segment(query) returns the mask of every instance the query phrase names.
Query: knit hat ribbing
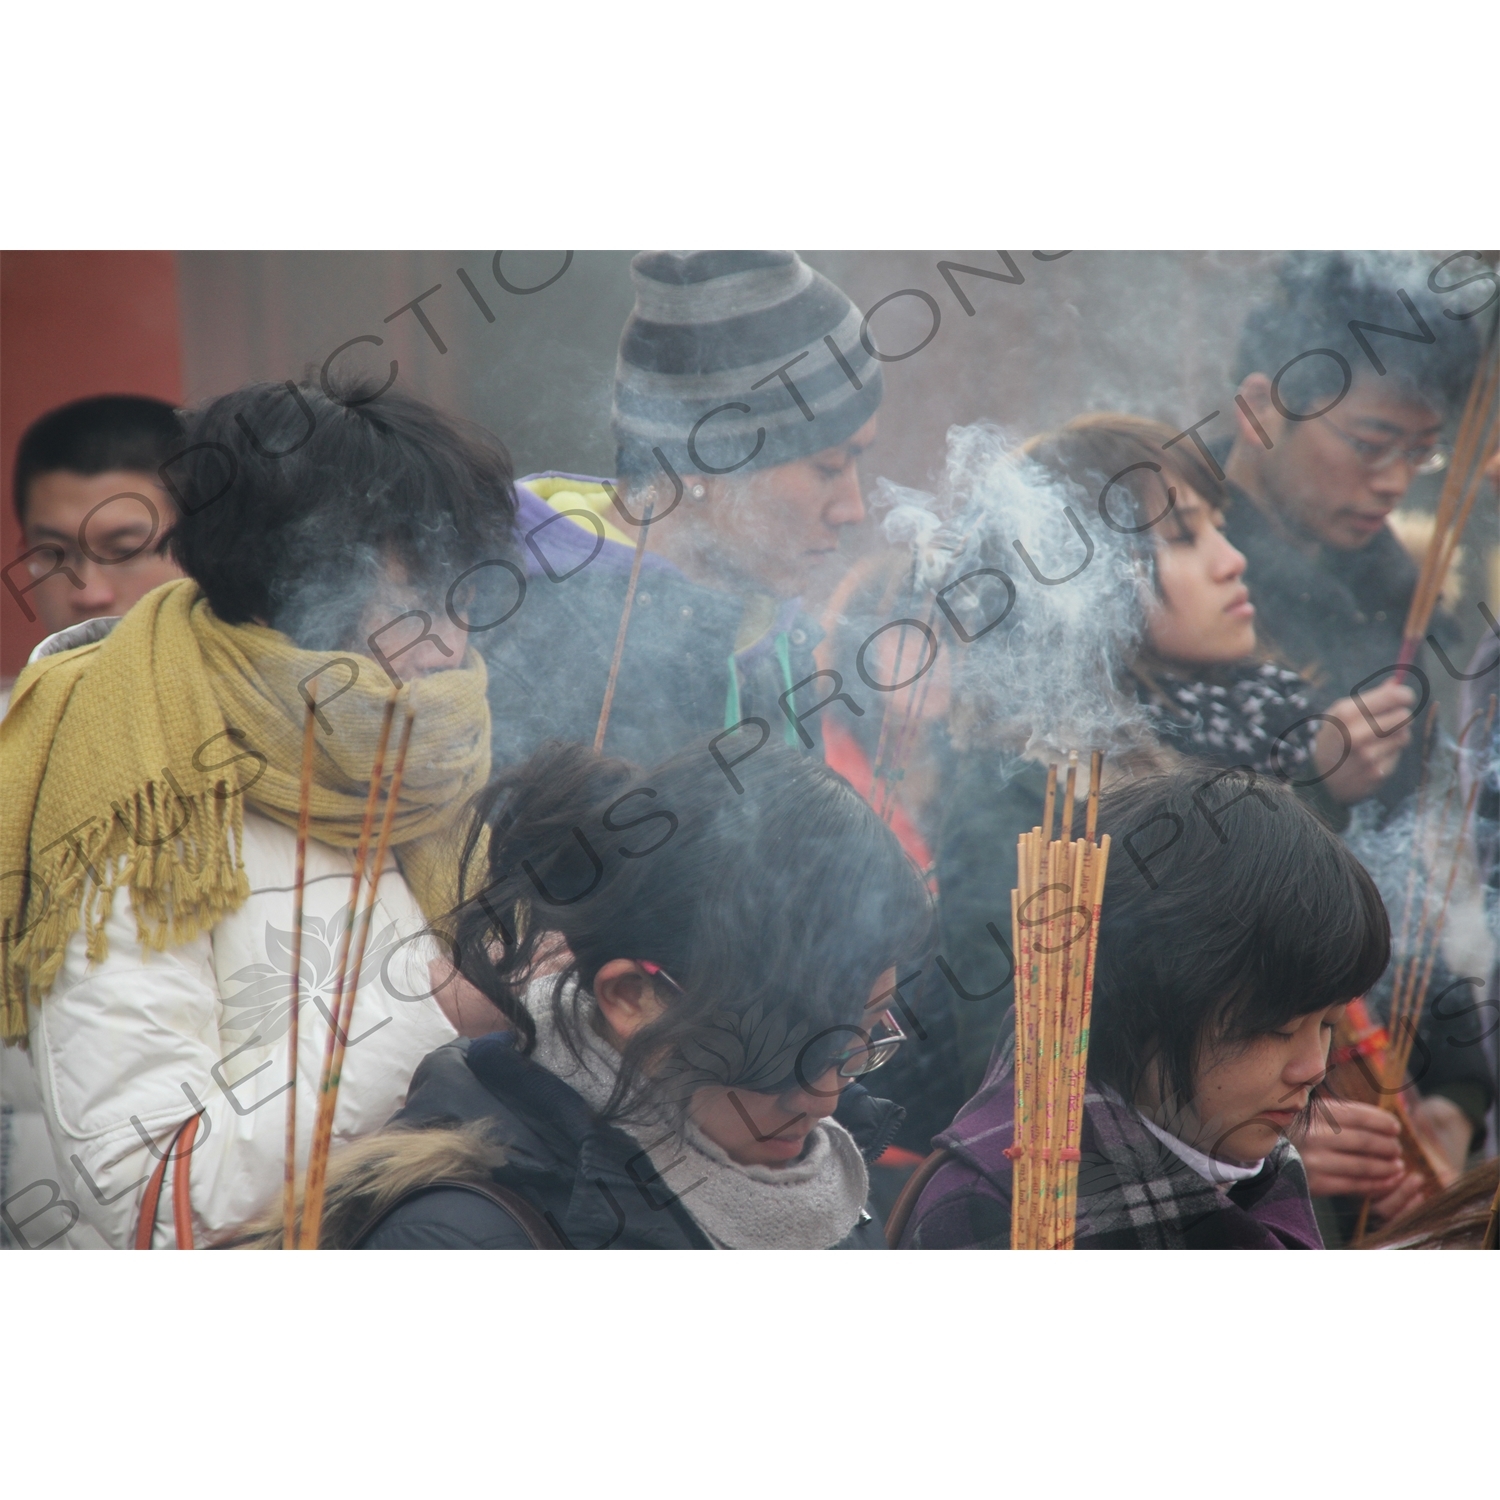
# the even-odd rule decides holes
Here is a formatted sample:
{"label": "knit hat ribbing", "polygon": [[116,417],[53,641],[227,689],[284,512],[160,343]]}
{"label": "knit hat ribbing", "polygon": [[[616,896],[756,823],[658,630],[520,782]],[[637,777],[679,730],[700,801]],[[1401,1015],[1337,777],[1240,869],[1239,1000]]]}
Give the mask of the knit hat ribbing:
{"label": "knit hat ribbing", "polygon": [[647,251],[635,256],[631,268],[637,303],[623,331],[616,370],[613,417],[619,475],[636,478],[659,470],[658,447],[677,474],[747,472],[803,458],[843,442],[867,422],[883,397],[883,371],[860,339],[862,313],[843,292],[789,251]]}

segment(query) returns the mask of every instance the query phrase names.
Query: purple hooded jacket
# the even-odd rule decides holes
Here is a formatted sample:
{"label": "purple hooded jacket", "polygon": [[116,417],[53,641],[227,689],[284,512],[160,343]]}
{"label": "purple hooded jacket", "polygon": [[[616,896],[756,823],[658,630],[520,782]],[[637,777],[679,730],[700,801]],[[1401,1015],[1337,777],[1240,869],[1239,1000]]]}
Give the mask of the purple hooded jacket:
{"label": "purple hooded jacket", "polygon": [[[1255,1177],[1223,1187],[1211,1184],[1166,1147],[1117,1096],[1091,1086],[1085,1096],[1079,1173],[1076,1248],[1084,1249],[1323,1249],[1300,1158],[1290,1142],[1281,1139]],[[897,1247],[904,1249],[1010,1248],[1012,1165],[1004,1150],[1014,1141],[1013,1077],[1008,1056],[994,1062],[981,1089],[934,1144],[950,1152],[920,1195]]]}

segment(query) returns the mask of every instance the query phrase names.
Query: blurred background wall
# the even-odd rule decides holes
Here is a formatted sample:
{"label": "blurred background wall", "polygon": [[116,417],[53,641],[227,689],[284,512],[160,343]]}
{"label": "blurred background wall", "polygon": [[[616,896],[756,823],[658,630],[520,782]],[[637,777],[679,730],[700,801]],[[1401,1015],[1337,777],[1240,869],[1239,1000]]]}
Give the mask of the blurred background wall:
{"label": "blurred background wall", "polygon": [[[1,257],[0,440],[5,466],[5,561],[20,550],[8,493],[15,442],[27,421],[62,400],[108,390],[132,390],[195,402],[251,380],[315,377],[332,355],[332,372],[386,377],[394,359],[402,386],[495,432],[512,449],[520,475],[546,468],[606,475],[614,464],[609,419],[612,371],[620,330],[633,302],[628,252],[505,252],[360,252],[8,253]],[[890,296],[872,320],[872,336],[882,351],[899,352],[931,339],[910,357],[887,365],[880,440],[865,463],[866,476],[925,488],[942,461],[947,427],[987,417],[1018,439],[1086,409],[1124,408],[1184,427],[1232,402],[1231,364],[1240,321],[1262,286],[1273,258],[1263,253],[1076,252],[1052,261],[1012,251],[1018,284],[957,275],[974,312],[968,316],[937,267],[944,259],[1011,274],[996,251],[810,252],[805,257],[868,309]],[[1484,629],[1472,600],[1496,597],[1493,573],[1500,521],[1487,504],[1470,525],[1464,621],[1470,642]],[[17,671],[38,635],[2,590],[3,674]],[[1431,504],[1439,480],[1417,481],[1408,504]],[[874,542],[873,520],[848,542],[855,552]],[[1206,435],[1230,432],[1226,415]]]}

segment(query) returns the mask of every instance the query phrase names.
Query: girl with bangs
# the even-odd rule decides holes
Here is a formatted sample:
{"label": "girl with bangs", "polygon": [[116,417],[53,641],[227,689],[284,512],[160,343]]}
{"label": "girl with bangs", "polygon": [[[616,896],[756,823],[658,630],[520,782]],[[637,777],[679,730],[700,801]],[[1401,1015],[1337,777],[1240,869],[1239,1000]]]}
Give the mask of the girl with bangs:
{"label": "girl with bangs", "polygon": [[[1238,768],[1206,779],[1200,769],[1145,777],[1104,797],[1098,827],[1115,845],[1102,905],[1079,1171],[1077,1249],[1323,1248],[1301,1160],[1288,1135],[1317,1111],[1335,1026],[1346,1003],[1373,985],[1389,962],[1390,929],[1377,888],[1352,853],[1284,787]],[[892,1238],[905,1249],[1010,1247],[1014,1100],[1013,1048],[1001,1046],[979,1093],[961,1112],[892,1214]]]}

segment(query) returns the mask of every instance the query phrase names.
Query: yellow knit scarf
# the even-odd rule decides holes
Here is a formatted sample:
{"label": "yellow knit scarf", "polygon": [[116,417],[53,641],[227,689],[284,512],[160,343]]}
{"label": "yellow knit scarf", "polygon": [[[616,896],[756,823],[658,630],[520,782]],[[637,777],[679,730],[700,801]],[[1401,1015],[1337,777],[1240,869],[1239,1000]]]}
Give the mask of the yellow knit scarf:
{"label": "yellow knit scarf", "polygon": [[[9,1043],[27,1037],[27,998],[40,999],[56,978],[70,937],[84,923],[91,960],[106,955],[104,928],[117,888],[129,889],[142,945],[164,951],[209,930],[250,895],[241,855],[244,806],[291,827],[296,826],[305,703],[298,686],[318,672],[309,689],[320,702],[311,805],[311,837],[350,850],[357,844],[389,682],[370,658],[303,651],[274,629],[221,623],[192,581],[175,581],[150,592],[101,642],[45,658],[23,671],[0,729],[0,940],[3,944],[3,1037]],[[392,836],[401,868],[424,912],[433,920],[451,908],[456,892],[464,803],[489,775],[490,737],[483,664],[472,649],[462,669],[436,673],[402,690],[416,719]],[[386,767],[388,780],[402,716],[399,711]]]}

